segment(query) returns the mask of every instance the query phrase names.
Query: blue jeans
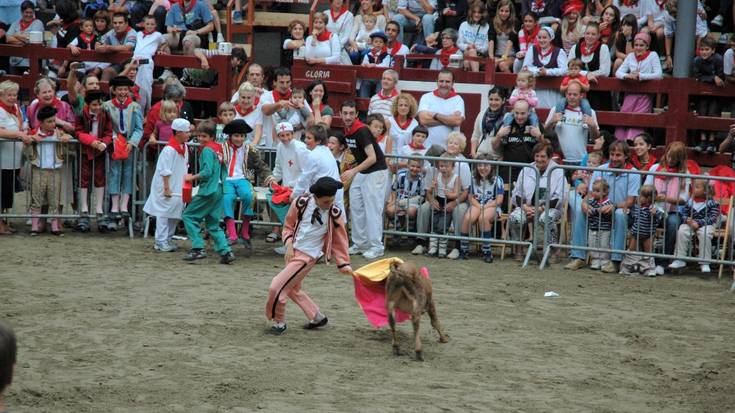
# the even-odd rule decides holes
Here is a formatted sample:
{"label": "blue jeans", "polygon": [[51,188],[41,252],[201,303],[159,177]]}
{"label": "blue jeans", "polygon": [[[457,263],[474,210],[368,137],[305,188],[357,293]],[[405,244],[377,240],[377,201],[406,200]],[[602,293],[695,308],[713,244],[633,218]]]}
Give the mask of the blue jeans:
{"label": "blue jeans", "polygon": [[110,159],[109,164],[109,174],[107,178],[107,186],[110,195],[118,195],[122,193],[127,194],[132,194],[133,190],[133,168],[134,164],[132,151],[128,158],[124,160],[116,160]]}
{"label": "blue jeans", "polygon": [[[664,253],[668,255],[673,255],[675,248],[678,229],[681,224],[681,218],[677,211],[669,212],[665,222],[664,243]],[[669,260],[663,259],[657,260],[657,264],[664,266],[668,265],[669,261]]]}
{"label": "blue jeans", "polygon": [[[538,127],[539,125],[539,120],[535,110],[531,109],[529,112],[529,118],[531,125]],[[510,127],[514,121],[514,117],[512,113],[508,112],[503,117],[503,126],[507,126]]]}
{"label": "blue jeans", "polygon": [[[571,242],[572,246],[587,246],[587,224],[588,222],[586,214],[583,214],[581,209],[582,199],[574,190],[570,192],[569,211],[571,215],[572,223],[572,238]],[[623,209],[617,208],[614,213],[613,220],[612,240],[611,245],[612,249],[624,250],[627,231],[627,224],[628,220],[627,215]],[[578,249],[572,249],[570,256],[575,259],[586,260],[586,251]],[[622,261],[623,255],[619,253],[613,253],[610,260],[618,262]]]}
{"label": "blue jeans", "polygon": [[[591,106],[589,102],[586,98],[582,98],[580,102],[580,108],[583,114],[588,116],[592,116],[592,110]],[[556,113],[561,113],[563,114],[567,106],[567,102],[566,98],[561,98],[556,105],[555,110]]]}
{"label": "blue jeans", "polygon": [[244,179],[225,180],[223,187],[224,192],[223,201],[224,218],[235,218],[234,213],[234,204],[238,197],[241,202],[241,215],[246,216],[250,216],[255,215],[251,208],[253,197],[253,190],[252,185],[248,180],[243,178]]}
{"label": "blue jeans", "polygon": [[[433,33],[434,31],[434,15],[425,13],[413,13],[417,16],[421,18],[422,35],[415,41],[418,44],[425,44],[425,37]],[[397,15],[395,20],[401,25],[401,30],[403,33],[405,26],[406,28],[409,24],[413,25],[413,22],[408,20],[404,15],[400,14],[401,15]]]}

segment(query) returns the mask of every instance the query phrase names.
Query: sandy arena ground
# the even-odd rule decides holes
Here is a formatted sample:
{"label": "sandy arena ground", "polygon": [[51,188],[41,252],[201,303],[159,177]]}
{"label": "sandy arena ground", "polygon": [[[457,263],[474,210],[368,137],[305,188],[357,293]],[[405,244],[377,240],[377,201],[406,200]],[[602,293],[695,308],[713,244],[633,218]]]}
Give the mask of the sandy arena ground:
{"label": "sandy arena ground", "polygon": [[[255,255],[224,267],[211,258],[192,265],[181,261],[181,253],[154,254],[151,240],[129,240],[119,235],[68,235],[59,239],[46,234],[34,239],[25,234],[0,237],[4,259],[0,267],[0,317],[15,326],[20,348],[15,380],[6,398],[11,412],[251,412],[509,412],[723,412],[735,410],[735,295],[727,292],[730,282],[695,276],[669,276],[653,279],[633,278],[582,271],[566,273],[559,265],[541,272],[535,267],[523,270],[510,259],[489,266],[478,259],[460,262],[419,257],[417,261],[431,269],[439,317],[451,339],[442,345],[425,317],[422,328],[425,362],[412,361],[411,323],[400,325],[402,357],[392,356],[388,330],[372,330],[354,300],[352,280],[321,264],[305,280],[305,288],[331,320],[325,331],[302,331],[303,313],[291,302],[288,307],[289,331],[282,337],[265,336],[264,304],[270,279],[283,264],[263,241],[255,241]],[[560,298],[543,298],[549,289],[560,293]],[[362,258],[354,258],[355,268],[366,263]],[[393,255],[412,258],[406,251]]]}

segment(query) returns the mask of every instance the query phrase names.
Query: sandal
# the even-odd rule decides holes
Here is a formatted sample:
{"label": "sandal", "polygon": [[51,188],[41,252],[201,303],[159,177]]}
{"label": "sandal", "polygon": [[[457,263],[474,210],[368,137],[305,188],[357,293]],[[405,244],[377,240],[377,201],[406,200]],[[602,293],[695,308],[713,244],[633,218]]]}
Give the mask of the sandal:
{"label": "sandal", "polygon": [[268,234],[266,238],[266,242],[270,243],[274,243],[278,241],[280,239],[280,235],[279,234],[275,232],[272,232]]}

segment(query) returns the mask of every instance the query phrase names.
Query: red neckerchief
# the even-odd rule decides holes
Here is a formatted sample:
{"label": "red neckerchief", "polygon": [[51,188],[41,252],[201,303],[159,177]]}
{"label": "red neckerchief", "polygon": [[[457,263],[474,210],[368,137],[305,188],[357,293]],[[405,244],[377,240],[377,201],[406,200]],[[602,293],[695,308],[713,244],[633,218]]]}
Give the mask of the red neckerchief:
{"label": "red neckerchief", "polygon": [[196,5],[197,1],[195,0],[191,0],[189,6],[190,7],[186,7],[185,3],[183,0],[180,4],[183,10],[183,13],[184,15],[190,13],[192,10]]}
{"label": "red neckerchief", "polygon": [[620,169],[631,170],[634,168],[634,165],[629,162],[627,162],[622,166],[624,167],[619,168],[612,166],[609,162],[608,164],[608,168]]}
{"label": "red neckerchief", "polygon": [[609,199],[607,196],[606,198],[599,200],[598,199],[598,204],[603,204],[609,200]]}
{"label": "red neckerchief", "polygon": [[140,92],[140,88],[137,84],[130,89],[130,90],[133,95],[133,100],[138,101],[136,100],[140,100],[140,95],[139,90]]}
{"label": "red neckerchief", "polygon": [[406,121],[402,123],[399,120],[397,116],[394,116],[395,123],[396,123],[398,127],[402,130],[406,130],[410,125],[411,124],[413,119],[407,117]]}
{"label": "red neckerchief", "polygon": [[535,0],[535,4],[536,10],[540,10],[544,8],[545,4],[545,0]]}
{"label": "red neckerchief", "polygon": [[637,1],[635,0],[622,0],[623,5],[627,7],[631,7],[632,6],[634,1]]}
{"label": "red neckerchief", "polygon": [[600,33],[601,38],[609,38],[612,34],[612,28],[611,26],[607,26],[606,28],[601,30]]}
{"label": "red neckerchief", "polygon": [[72,25],[77,24],[80,22],[80,19],[77,19],[73,21],[68,23],[63,23],[62,21],[62,26],[65,31],[69,31],[68,30]]}
{"label": "red neckerchief", "polygon": [[552,54],[555,48],[552,44],[547,51],[549,52],[543,52],[539,46],[534,46],[535,49],[538,56],[540,60]]}
{"label": "red neckerchief", "polygon": [[330,38],[332,33],[328,31],[325,29],[324,31],[316,36],[317,40],[321,42],[326,41],[328,41]]}
{"label": "red neckerchief", "polygon": [[222,164],[224,163],[224,157],[222,148],[220,144],[210,141],[202,146],[202,151],[206,148],[213,150],[216,154],[219,162]]}
{"label": "red neckerchief", "polygon": [[392,56],[395,56],[400,50],[401,49],[402,43],[397,41],[394,41],[394,43],[390,50],[389,54]]}
{"label": "red neckerchief", "polygon": [[414,145],[413,142],[411,142],[407,145],[411,148],[415,150],[421,150],[425,149],[425,146],[423,144],[419,146],[418,145]]}
{"label": "red neckerchief", "polygon": [[143,34],[143,38],[144,38],[149,35],[151,35],[157,32],[156,31],[156,30],[151,31],[149,32],[144,30],[142,33]]}
{"label": "red neckerchief", "polygon": [[125,102],[121,103],[120,103],[119,99],[115,98],[111,100],[114,106],[121,110],[125,110],[132,102],[132,99],[128,96]]}
{"label": "red neckerchief", "polygon": [[272,93],[274,100],[275,104],[276,103],[282,100],[290,100],[292,93],[291,89],[290,89],[285,93],[287,94],[281,95],[278,91],[274,89]]}
{"label": "red neckerchief", "polygon": [[0,100],[0,107],[8,113],[15,116],[17,118],[21,117],[20,116],[20,112],[18,106],[15,104],[11,106],[6,105],[5,103]]}
{"label": "red neckerchief", "polygon": [[25,32],[29,27],[32,23],[36,21],[35,17],[34,19],[29,22],[25,23],[23,19],[22,18],[19,22],[19,31],[21,32]]}
{"label": "red neckerchief", "polygon": [[358,119],[355,119],[355,120],[351,127],[349,128],[345,127],[344,132],[345,136],[350,136],[357,132],[360,128],[365,127],[367,126]]}
{"label": "red neckerchief", "polygon": [[659,6],[660,10],[664,10],[666,3],[667,0],[655,0],[657,5]]}
{"label": "red neckerchief", "polygon": [[88,50],[95,39],[95,35],[94,34],[90,35],[88,35],[84,33],[80,33],[79,37],[87,46],[87,48]]}
{"label": "red neckerchief", "polygon": [[379,143],[383,142],[383,141],[385,138],[385,134],[381,135],[377,137],[376,138],[376,142]]}
{"label": "red neckerchief", "polygon": [[[637,155],[638,154],[632,153],[630,161],[637,169],[642,170],[644,164],[642,164]],[[646,166],[656,164],[657,159],[654,155],[649,153],[649,155],[648,162],[644,165]]]}
{"label": "red neckerchief", "polygon": [[376,60],[377,62],[377,58],[381,56],[380,55],[386,52],[387,52],[387,48],[385,46],[380,49],[372,48],[371,47],[370,53]]}
{"label": "red neckerchief", "polygon": [[396,88],[393,89],[389,95],[385,95],[383,94],[383,90],[381,87],[381,89],[377,94],[378,99],[383,100],[390,99],[398,95]]}
{"label": "red neckerchief", "polygon": [[443,66],[447,66],[449,63],[449,57],[454,54],[459,50],[458,47],[455,46],[448,49],[442,48],[440,51],[440,56],[439,60]]}
{"label": "red neckerchief", "polygon": [[570,105],[566,105],[565,107],[565,111],[567,110],[575,112],[581,112],[581,109],[579,105],[575,107],[573,107]]}
{"label": "red neckerchief", "polygon": [[694,202],[706,202],[707,199],[706,196],[701,197],[693,196],[693,198],[692,198]]}
{"label": "red neckerchief", "polygon": [[651,52],[650,51],[646,51],[642,56],[638,56],[638,55],[634,53],[634,55],[636,59],[639,63],[647,59]]}
{"label": "red neckerchief", "polygon": [[122,35],[122,37],[115,33],[115,37],[119,40],[118,41],[122,42],[123,40],[132,29],[133,28],[129,27],[128,28]]}
{"label": "red neckerchief", "polygon": [[587,46],[586,42],[582,42],[581,53],[582,56],[590,56],[594,54],[600,47],[602,43],[598,40],[590,47]]}
{"label": "red neckerchief", "polygon": [[243,110],[239,102],[235,106],[235,108],[238,114],[243,117],[247,116],[255,110],[259,102],[259,98],[256,98],[254,104],[254,105],[249,108]]}
{"label": "red neckerchief", "polygon": [[446,99],[450,99],[457,95],[457,94],[453,88],[452,88],[449,93],[446,97],[442,97],[439,93],[439,89],[434,90],[433,93],[436,96],[446,100]]}
{"label": "red neckerchief", "polygon": [[173,138],[168,141],[167,146],[169,146],[173,148],[180,156],[184,157],[185,155],[186,147],[185,143],[180,143],[174,138]]}
{"label": "red neckerchief", "polygon": [[54,131],[50,133],[43,132],[40,128],[40,127],[34,131],[30,132],[33,134],[38,134],[43,140],[43,138],[47,138],[55,136],[56,132],[55,128]]}
{"label": "red neckerchief", "polygon": [[342,6],[344,7],[340,8],[339,13],[336,17],[334,14],[334,12],[330,7],[330,13],[332,20],[332,22],[336,22],[343,14],[347,12],[347,7]]}
{"label": "red neckerchief", "polygon": [[93,115],[90,111],[89,113],[89,106],[85,104],[83,107],[83,115],[91,119],[92,122],[98,120],[99,114],[100,113],[94,114]]}
{"label": "red neckerchief", "polygon": [[540,25],[536,24],[532,32],[529,33],[525,28],[523,28],[523,32],[525,36],[525,39],[527,44],[534,43],[540,30]]}
{"label": "red neckerchief", "polygon": [[238,149],[242,146],[237,146],[232,143],[231,139],[227,141],[227,143],[230,147],[232,151],[232,157],[230,160],[230,164],[228,170],[228,176],[231,177],[233,176],[236,163],[237,163],[237,153]]}

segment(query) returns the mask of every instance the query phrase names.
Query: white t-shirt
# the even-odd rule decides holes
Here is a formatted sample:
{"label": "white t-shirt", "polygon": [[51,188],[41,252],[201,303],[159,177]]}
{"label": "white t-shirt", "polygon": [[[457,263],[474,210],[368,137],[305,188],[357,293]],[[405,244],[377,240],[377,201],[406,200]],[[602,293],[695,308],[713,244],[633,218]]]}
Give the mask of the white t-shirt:
{"label": "white t-shirt", "polygon": [[[589,133],[589,128],[584,128],[584,116],[580,109],[574,110],[567,108],[564,112],[561,120],[555,125],[555,129],[565,160],[573,162],[581,162],[583,158],[587,153],[586,146]],[[556,108],[551,108],[546,121],[547,126],[551,122],[556,112]],[[592,112],[592,118],[597,121],[594,109]]]}
{"label": "white t-shirt", "polygon": [[398,124],[393,116],[390,116],[388,119],[390,123],[390,134],[393,140],[393,148],[401,148],[408,145],[411,141],[413,129],[419,125],[417,119],[412,119],[406,129],[402,129]]}
{"label": "white t-shirt", "polygon": [[312,224],[312,218],[317,207],[314,198],[311,196],[302,216],[302,220],[298,227],[297,232],[294,237],[293,247],[307,255],[315,259],[320,258],[323,254],[324,238],[327,232],[329,216],[328,210],[318,210],[322,224],[315,220]]}
{"label": "white t-shirt", "polygon": [[[465,109],[464,102],[461,96],[457,95],[447,99],[438,96],[433,92],[428,92],[421,97],[418,109],[419,112],[424,111],[429,111],[444,115],[451,115],[456,111],[460,112],[463,119],[465,116]],[[460,127],[451,127],[441,124],[428,127],[429,132],[429,136],[424,145],[428,147],[435,144],[440,146],[446,148],[447,135],[453,131],[458,131]]]}
{"label": "white t-shirt", "polygon": [[735,53],[732,48],[725,51],[723,58],[723,66],[725,75],[732,76],[733,74],[733,69],[735,65]]}
{"label": "white t-shirt", "polygon": [[[22,141],[18,140],[0,140],[0,169],[5,170],[10,170],[19,169],[21,165],[23,145]],[[20,130],[20,124],[19,119],[0,108],[0,128],[4,130],[16,132]],[[2,188],[3,191],[12,189]]]}
{"label": "white t-shirt", "polygon": [[[235,119],[242,119],[254,130],[247,134],[246,139],[246,143],[252,142],[254,138],[255,130],[256,125],[263,125],[264,121],[262,111],[257,105],[253,111],[244,116],[243,116],[235,110]],[[261,135],[261,144],[263,139]]]}
{"label": "white t-shirt", "polygon": [[[293,59],[305,59],[306,43],[304,43],[301,47],[294,49],[292,49],[293,55]],[[288,49],[288,45],[294,40],[289,38],[289,39],[284,40],[283,49],[286,50]]]}

